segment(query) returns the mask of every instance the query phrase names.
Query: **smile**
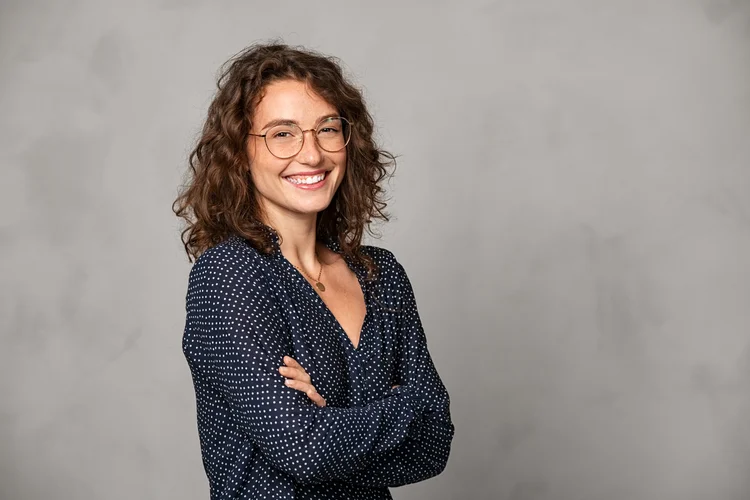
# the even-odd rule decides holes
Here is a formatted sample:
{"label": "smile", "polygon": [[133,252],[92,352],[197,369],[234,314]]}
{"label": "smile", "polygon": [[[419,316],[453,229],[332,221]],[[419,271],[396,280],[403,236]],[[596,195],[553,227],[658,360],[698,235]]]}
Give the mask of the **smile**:
{"label": "smile", "polygon": [[324,179],[326,175],[325,173],[307,177],[292,176],[285,178],[295,184],[313,184],[318,182]]}
{"label": "smile", "polygon": [[323,186],[327,177],[329,172],[325,172],[323,173],[311,176],[292,176],[284,177],[285,180],[296,187],[304,189],[315,189]]}

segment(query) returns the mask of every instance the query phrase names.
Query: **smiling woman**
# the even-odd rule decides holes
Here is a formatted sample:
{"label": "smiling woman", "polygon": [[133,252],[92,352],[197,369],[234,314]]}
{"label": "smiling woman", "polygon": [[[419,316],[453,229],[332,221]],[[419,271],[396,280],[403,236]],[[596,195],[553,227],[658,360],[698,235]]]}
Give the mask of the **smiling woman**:
{"label": "smiling woman", "polygon": [[[316,94],[307,82],[285,79],[268,84],[264,90],[262,98],[255,108],[253,122],[260,125],[258,133],[248,133],[252,139],[248,144],[248,156],[253,183],[267,219],[273,221],[298,214],[317,214],[327,208],[344,178],[347,154],[345,148],[349,138],[349,127],[344,128],[345,118],[339,117],[335,107]],[[311,133],[310,140],[305,140],[307,131]],[[299,193],[297,189],[304,189],[306,193]]]}
{"label": "smiling woman", "polygon": [[336,60],[304,49],[277,44],[258,44],[233,57],[223,71],[200,138],[190,158],[192,177],[172,207],[187,222],[182,238],[188,256],[195,259],[188,281],[183,349],[195,389],[201,452],[213,499],[319,499],[323,498],[390,499],[389,487],[418,482],[439,474],[446,466],[454,433],[449,397],[431,359],[410,282],[402,265],[389,250],[360,242],[373,219],[387,219],[380,184],[394,158],[374,145],[372,119],[358,90],[345,79]]}

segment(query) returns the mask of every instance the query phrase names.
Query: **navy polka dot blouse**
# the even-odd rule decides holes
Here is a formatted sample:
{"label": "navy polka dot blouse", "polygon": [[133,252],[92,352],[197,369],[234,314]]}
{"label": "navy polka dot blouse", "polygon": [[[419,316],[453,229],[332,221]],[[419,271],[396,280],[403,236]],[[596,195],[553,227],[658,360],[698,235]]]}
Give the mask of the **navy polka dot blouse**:
{"label": "navy polka dot blouse", "polygon": [[[388,488],[421,481],[439,474],[447,463],[454,431],[449,408],[449,396],[431,360],[410,282],[402,266],[387,249],[365,245],[361,249],[373,258],[380,270],[378,281],[365,282],[366,270],[347,258],[347,264],[357,276],[366,298],[367,313],[356,349],[316,291],[280,252],[278,235],[270,228],[275,250],[270,256],[258,252],[244,239],[234,235],[204,252],[191,268],[186,299],[186,322],[182,347],[190,369],[196,394],[198,427],[203,463],[210,485],[211,499],[392,499]],[[326,407],[317,407],[304,392],[287,387],[278,369],[285,355],[296,359],[308,373],[316,389],[327,401]],[[325,245],[340,253],[338,244],[330,239]]]}

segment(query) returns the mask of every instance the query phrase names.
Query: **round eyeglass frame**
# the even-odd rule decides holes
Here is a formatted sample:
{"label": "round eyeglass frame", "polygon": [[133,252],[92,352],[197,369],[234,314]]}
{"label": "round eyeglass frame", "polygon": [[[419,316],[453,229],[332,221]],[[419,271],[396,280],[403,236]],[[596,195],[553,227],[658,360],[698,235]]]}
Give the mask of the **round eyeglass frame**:
{"label": "round eyeglass frame", "polygon": [[297,155],[304,148],[305,133],[309,131],[316,132],[323,123],[329,120],[340,120],[345,123],[349,133],[343,146],[336,150],[328,150],[321,145],[318,139],[317,133],[313,134],[316,144],[323,150],[331,153],[340,151],[346,148],[351,139],[353,122],[352,122],[341,116],[324,118],[318,122],[314,128],[303,130],[296,124],[290,123],[301,130],[301,139],[299,142],[299,146],[296,152],[288,156],[278,156],[272,151],[267,141],[268,132],[261,134],[248,133],[249,136],[262,137],[269,152],[274,156],[280,159],[288,159]]}

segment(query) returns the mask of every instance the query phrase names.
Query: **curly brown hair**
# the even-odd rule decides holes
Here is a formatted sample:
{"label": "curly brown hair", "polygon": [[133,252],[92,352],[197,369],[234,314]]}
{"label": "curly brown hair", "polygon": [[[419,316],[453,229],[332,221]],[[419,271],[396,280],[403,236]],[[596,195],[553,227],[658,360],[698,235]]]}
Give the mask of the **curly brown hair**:
{"label": "curly brown hair", "polygon": [[370,225],[374,219],[389,220],[380,182],[389,175],[388,167],[395,167],[395,156],[379,148],[373,138],[374,125],[361,91],[345,78],[338,59],[301,47],[292,47],[280,42],[252,44],[234,56],[222,66],[217,82],[217,91],[208,109],[206,120],[196,146],[189,155],[190,177],[172,206],[173,212],[187,223],[180,236],[189,260],[195,259],[207,249],[233,235],[244,238],[263,254],[273,253],[274,247],[269,227],[264,223],[249,168],[250,164],[246,144],[255,110],[267,85],[278,80],[293,79],[306,83],[353,124],[347,151],[347,164],[344,178],[328,207],[317,215],[317,239],[324,241],[328,239],[337,242],[343,255],[366,268],[368,279],[372,279],[376,270],[373,260],[360,249],[365,229],[373,235]]}

